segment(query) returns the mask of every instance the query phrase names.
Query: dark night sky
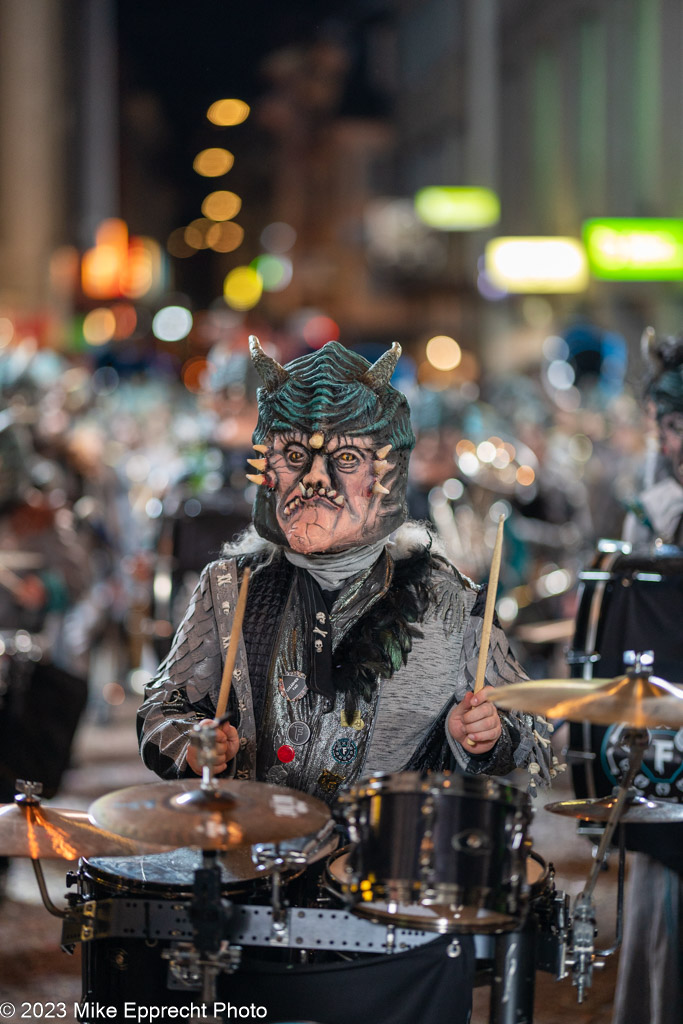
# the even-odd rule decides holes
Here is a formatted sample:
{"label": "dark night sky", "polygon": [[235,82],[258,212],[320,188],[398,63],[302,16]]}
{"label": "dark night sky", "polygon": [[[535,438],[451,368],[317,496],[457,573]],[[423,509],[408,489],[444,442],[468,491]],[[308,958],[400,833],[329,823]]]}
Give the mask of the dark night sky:
{"label": "dark night sky", "polygon": [[168,113],[175,117],[195,117],[197,109],[204,110],[214,99],[232,95],[250,101],[264,88],[258,72],[259,60],[268,52],[289,44],[309,41],[319,33],[339,9],[349,5],[309,0],[242,0],[118,0],[118,29],[123,89],[148,89],[161,97]]}

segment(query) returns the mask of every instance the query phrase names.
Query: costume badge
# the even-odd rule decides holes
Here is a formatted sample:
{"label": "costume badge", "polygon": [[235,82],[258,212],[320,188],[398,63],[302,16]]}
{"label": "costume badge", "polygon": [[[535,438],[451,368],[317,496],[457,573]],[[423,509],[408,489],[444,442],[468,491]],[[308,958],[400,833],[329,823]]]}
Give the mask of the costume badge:
{"label": "costume badge", "polygon": [[345,711],[341,711],[340,720],[342,727],[347,727],[359,731],[364,727],[365,723],[361,716],[360,711],[356,709],[350,717]]}
{"label": "costume badge", "polygon": [[345,737],[341,737],[336,740],[332,748],[332,756],[338,762],[344,764],[348,764],[354,760],[357,754],[357,746],[355,742]]}
{"label": "costume badge", "polygon": [[293,747],[287,744],[282,744],[276,751],[278,759],[281,763],[289,763],[293,761],[296,755],[296,753]]}
{"label": "costume badge", "polygon": [[266,774],[266,782],[276,785],[282,785],[286,783],[288,778],[286,769],[284,768],[282,764],[276,764],[271,767]]}
{"label": "costume badge", "polygon": [[304,696],[308,689],[305,673],[297,671],[289,673],[285,673],[279,680],[278,686],[281,694],[286,697],[288,701],[295,701]]}
{"label": "costume badge", "polygon": [[318,783],[323,792],[330,794],[335,792],[336,790],[344,781],[343,777],[325,769],[318,778]]}
{"label": "costume badge", "polygon": [[310,739],[311,731],[307,723],[300,721],[294,721],[289,726],[287,734],[290,742],[296,745],[304,744]]}

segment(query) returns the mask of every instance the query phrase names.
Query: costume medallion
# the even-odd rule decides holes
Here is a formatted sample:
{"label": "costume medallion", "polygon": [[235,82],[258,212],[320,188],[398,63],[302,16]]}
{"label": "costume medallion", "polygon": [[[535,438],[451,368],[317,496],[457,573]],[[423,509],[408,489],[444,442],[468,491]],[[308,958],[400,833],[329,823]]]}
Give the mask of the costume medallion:
{"label": "costume medallion", "polygon": [[345,711],[341,711],[340,720],[342,727],[347,727],[359,731],[364,727],[365,723],[359,711],[356,709],[350,717]]}
{"label": "costume medallion", "polygon": [[278,760],[282,763],[289,763],[293,761],[296,755],[296,753],[293,747],[287,744],[283,744],[278,748],[277,753]]}
{"label": "costume medallion", "polygon": [[278,785],[282,785],[286,783],[288,778],[286,769],[284,768],[282,764],[276,764],[271,767],[266,774],[266,781],[271,784]]}
{"label": "costume medallion", "polygon": [[288,701],[295,701],[304,696],[308,689],[305,673],[297,671],[289,673],[285,673],[279,680],[278,686],[281,694],[286,697]]}
{"label": "costume medallion", "polygon": [[345,781],[343,777],[325,769],[318,778],[318,783],[323,792],[329,794],[334,793],[339,786]]}
{"label": "costume medallion", "polygon": [[332,748],[332,755],[335,760],[342,764],[347,764],[353,761],[357,754],[357,746],[355,742],[345,737],[341,737],[336,740]]}
{"label": "costume medallion", "polygon": [[305,722],[299,721],[293,721],[288,728],[287,736],[291,743],[298,745],[304,744],[309,740],[311,733],[310,727]]}

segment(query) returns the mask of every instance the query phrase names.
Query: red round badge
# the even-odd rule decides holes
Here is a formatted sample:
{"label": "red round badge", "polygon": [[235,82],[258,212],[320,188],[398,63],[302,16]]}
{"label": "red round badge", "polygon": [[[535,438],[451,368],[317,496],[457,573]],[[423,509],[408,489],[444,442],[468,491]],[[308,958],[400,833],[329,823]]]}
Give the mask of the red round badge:
{"label": "red round badge", "polygon": [[295,759],[295,749],[291,746],[286,744],[279,747],[277,751],[277,756],[280,762],[289,763]]}

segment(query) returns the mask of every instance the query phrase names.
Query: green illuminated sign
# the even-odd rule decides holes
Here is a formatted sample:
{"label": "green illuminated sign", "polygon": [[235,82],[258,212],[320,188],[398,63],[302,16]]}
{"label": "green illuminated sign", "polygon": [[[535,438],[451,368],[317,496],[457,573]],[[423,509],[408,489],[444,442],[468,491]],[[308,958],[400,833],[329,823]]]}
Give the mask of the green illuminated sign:
{"label": "green illuminated sign", "polygon": [[498,222],[500,215],[500,204],[498,196],[490,189],[479,187],[431,186],[419,190],[416,194],[414,204],[417,215],[427,226],[440,230],[473,230],[488,227]]}
{"label": "green illuminated sign", "polygon": [[583,226],[583,237],[591,271],[595,277],[603,280],[646,281],[683,280],[683,219],[663,218],[605,218],[586,221]]}

